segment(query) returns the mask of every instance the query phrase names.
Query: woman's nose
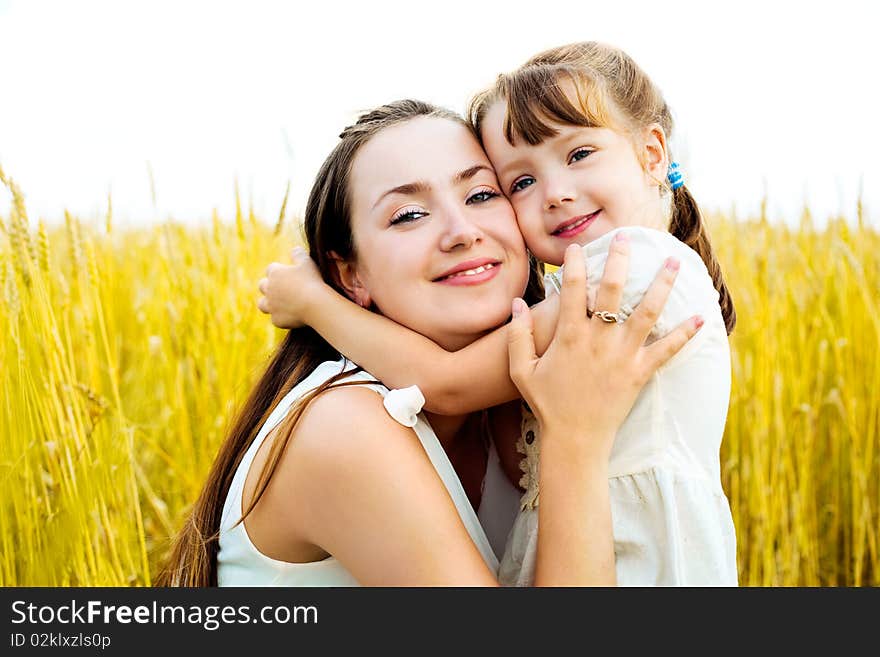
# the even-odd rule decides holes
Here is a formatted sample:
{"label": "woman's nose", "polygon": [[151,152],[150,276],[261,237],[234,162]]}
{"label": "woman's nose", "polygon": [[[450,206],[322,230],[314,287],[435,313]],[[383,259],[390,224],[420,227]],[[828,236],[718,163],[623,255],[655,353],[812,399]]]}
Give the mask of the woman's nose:
{"label": "woman's nose", "polygon": [[483,235],[482,231],[476,223],[468,218],[466,214],[458,209],[452,209],[446,213],[446,223],[444,232],[441,239],[441,249],[445,251],[449,251],[459,247],[467,248],[471,246],[482,239]]}

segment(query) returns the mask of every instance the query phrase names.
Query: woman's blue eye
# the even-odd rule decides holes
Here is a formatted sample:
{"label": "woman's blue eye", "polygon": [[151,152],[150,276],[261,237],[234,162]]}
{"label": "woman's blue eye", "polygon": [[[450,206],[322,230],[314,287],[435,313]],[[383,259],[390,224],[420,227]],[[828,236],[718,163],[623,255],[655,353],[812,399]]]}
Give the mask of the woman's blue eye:
{"label": "woman's blue eye", "polygon": [[514,182],[511,188],[511,194],[518,192],[535,183],[535,179],[528,176],[524,176]]}
{"label": "woman's blue eye", "polygon": [[579,161],[584,159],[595,151],[585,148],[580,148],[575,151],[570,157],[570,162],[574,162]]}
{"label": "woman's blue eye", "polygon": [[418,210],[409,210],[393,217],[390,222],[390,225],[395,225],[403,223],[408,223],[427,215],[429,213]]}
{"label": "woman's blue eye", "polygon": [[500,195],[498,193],[490,190],[482,190],[472,195],[466,200],[466,204],[469,205],[475,203],[483,203],[488,201]]}

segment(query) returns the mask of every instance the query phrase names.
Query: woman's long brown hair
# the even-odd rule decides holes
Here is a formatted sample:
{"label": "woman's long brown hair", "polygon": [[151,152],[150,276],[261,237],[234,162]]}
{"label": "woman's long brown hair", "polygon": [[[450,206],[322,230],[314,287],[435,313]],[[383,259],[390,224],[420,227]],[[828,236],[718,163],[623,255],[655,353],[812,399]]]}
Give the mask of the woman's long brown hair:
{"label": "woman's long brown hair", "polygon": [[[662,127],[667,137],[671,136],[674,125],[671,112],[660,91],[643,70],[623,51],[598,42],[581,42],[551,49],[538,54],[512,73],[500,75],[493,86],[474,97],[470,105],[469,118],[478,138],[482,139],[482,123],[490,107],[497,101],[506,102],[505,136],[512,145],[517,138],[535,146],[556,133],[553,123],[593,127],[607,127],[636,133],[638,129],[656,123]],[[686,185],[673,191],[665,180],[660,183],[672,197],[672,213],[668,232],[700,254],[719,294],[719,303],[728,335],[736,323],[736,313],[730,292],[726,284],[698,206]],[[569,83],[576,97],[571,99],[565,83]]]}
{"label": "woman's long brown hair", "polygon": [[[271,412],[288,392],[306,378],[321,362],[338,360],[342,355],[310,328],[290,330],[273,355],[268,366],[249,395],[218,452],[203,489],[175,540],[168,559],[155,581],[155,586],[215,586],[217,582],[217,559],[222,510],[234,476],[243,457]],[[346,128],[340,135],[340,141],[322,165],[307,201],[304,220],[304,230],[311,257],[316,263],[325,281],[344,295],[335,275],[335,265],[329,254],[332,250],[345,261],[356,258],[350,218],[349,181],[352,163],[359,149],[372,137],[385,128],[422,116],[444,118],[469,127],[463,118],[453,112],[416,100],[401,100],[382,106],[360,116],[355,124]],[[336,375],[299,399],[284,419],[257,483],[255,494],[242,515],[240,522],[251,512],[263,495],[285,449],[296,424],[310,401],[329,388],[363,382],[336,382],[351,374],[349,370]],[[544,269],[531,259],[532,266],[525,300],[533,304],[544,297],[540,278]]]}

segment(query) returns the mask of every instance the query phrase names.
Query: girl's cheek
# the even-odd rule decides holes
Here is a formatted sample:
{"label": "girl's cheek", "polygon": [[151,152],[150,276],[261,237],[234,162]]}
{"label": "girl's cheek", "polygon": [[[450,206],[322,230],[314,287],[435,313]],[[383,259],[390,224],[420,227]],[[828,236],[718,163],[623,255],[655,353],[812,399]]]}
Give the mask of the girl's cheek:
{"label": "girl's cheek", "polygon": [[526,237],[533,237],[543,234],[544,222],[541,216],[537,216],[532,212],[524,211],[521,216],[522,218],[518,219],[520,232]]}

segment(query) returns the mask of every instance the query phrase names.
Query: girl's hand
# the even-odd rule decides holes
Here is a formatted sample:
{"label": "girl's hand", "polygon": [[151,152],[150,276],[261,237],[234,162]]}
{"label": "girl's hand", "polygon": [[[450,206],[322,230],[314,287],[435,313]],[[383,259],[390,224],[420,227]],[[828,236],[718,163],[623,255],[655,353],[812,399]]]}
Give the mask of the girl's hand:
{"label": "girl's hand", "polygon": [[[540,359],[536,356],[530,311],[521,298],[513,301],[513,318],[509,328],[509,356],[511,377],[539,421],[543,435],[550,433],[572,443],[572,448],[585,449],[576,438],[587,430],[591,436],[601,437],[600,443],[587,446],[592,455],[607,462],[614,436],[630,410],[640,390],[658,368],[680,350],[702,325],[702,317],[691,317],[662,339],[646,347],[644,342],[664,306],[678,272],[679,262],[671,257],[657,276],[636,310],[625,323],[607,323],[595,314],[587,316],[586,270],[580,247],[572,244],[566,251],[557,330],[547,350]],[[629,248],[625,234],[620,234],[612,243],[593,311],[617,312],[628,269]]]}
{"label": "girl's hand", "polygon": [[285,265],[275,262],[269,264],[266,270],[266,276],[259,281],[258,288],[264,296],[259,299],[257,305],[262,312],[270,314],[272,323],[279,328],[289,329],[298,328],[309,324],[309,312],[320,295],[333,291],[324,282],[316,265],[303,247],[295,247],[291,253],[292,265]]}

